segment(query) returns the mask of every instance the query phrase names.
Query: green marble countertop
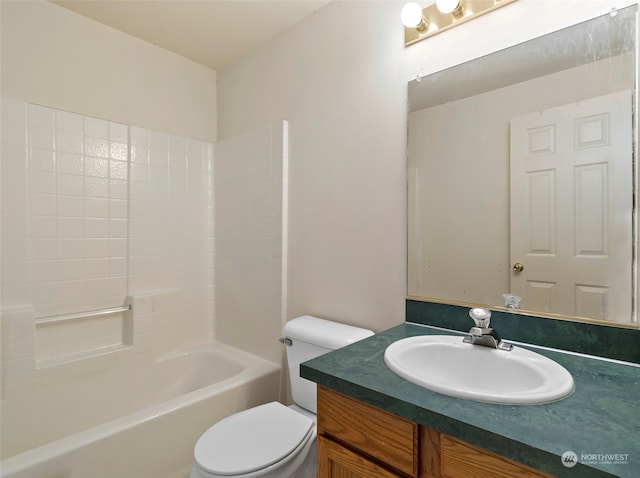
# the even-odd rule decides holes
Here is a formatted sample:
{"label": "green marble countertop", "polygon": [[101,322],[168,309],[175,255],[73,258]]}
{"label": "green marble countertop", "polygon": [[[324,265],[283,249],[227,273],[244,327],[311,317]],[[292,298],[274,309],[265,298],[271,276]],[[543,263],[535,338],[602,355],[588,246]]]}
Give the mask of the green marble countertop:
{"label": "green marble countertop", "polygon": [[[303,363],[301,367],[302,376],[317,383],[403,417],[558,477],[640,477],[640,368],[628,365],[533,348],[537,352],[561,364],[574,376],[575,392],[562,401],[541,405],[513,406],[490,404],[455,398],[432,392],[402,379],[389,370],[384,363],[384,350],[393,342],[410,336],[457,333],[429,327],[405,323],[358,342]],[[577,455],[579,463],[570,469],[562,464],[561,456],[569,450]],[[616,457],[598,456],[606,454],[624,455]]]}

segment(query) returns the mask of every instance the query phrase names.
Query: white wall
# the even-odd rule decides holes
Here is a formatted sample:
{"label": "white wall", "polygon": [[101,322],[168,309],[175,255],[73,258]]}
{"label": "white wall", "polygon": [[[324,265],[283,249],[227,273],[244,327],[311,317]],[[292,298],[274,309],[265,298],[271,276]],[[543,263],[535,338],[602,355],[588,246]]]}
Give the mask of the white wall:
{"label": "white wall", "polygon": [[4,0],[0,3],[0,95],[33,103],[151,129],[212,142],[216,140],[216,71],[206,67],[43,0],[16,1]]}
{"label": "white wall", "polygon": [[380,330],[403,321],[406,289],[406,83],[420,74],[433,72],[609,11],[613,5],[622,7],[634,1],[521,0],[505,8],[405,49],[399,15],[403,2],[334,2],[248,56],[218,73],[218,135],[222,140],[278,118],[290,120],[289,318],[308,313]]}

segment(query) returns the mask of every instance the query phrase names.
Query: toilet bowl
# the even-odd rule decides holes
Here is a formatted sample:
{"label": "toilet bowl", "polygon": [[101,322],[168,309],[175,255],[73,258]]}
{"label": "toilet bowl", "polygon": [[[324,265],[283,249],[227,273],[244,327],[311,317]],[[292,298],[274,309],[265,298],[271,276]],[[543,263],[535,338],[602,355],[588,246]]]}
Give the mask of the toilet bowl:
{"label": "toilet bowl", "polygon": [[315,460],[316,428],[315,415],[295,405],[287,407],[277,402],[272,402],[234,414],[211,427],[198,441],[194,451],[195,459],[190,478],[227,478],[231,477],[244,478],[284,478],[288,477],[303,478],[315,478],[316,474]]}
{"label": "toilet bowl", "polygon": [[371,331],[305,315],[290,321],[283,327],[284,341],[287,346],[287,358],[290,375],[291,391],[294,405],[286,406],[278,402],[271,402],[232,415],[215,424],[200,437],[195,446],[193,463],[190,478],[315,478],[317,473],[316,458],[316,384],[299,376],[300,363],[372,335]]}

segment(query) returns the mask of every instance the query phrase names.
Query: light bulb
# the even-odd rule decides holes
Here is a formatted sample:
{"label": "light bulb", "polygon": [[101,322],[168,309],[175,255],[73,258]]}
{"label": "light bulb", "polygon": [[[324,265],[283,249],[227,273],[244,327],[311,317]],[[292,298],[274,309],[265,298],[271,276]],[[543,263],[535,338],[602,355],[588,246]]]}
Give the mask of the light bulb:
{"label": "light bulb", "polygon": [[409,3],[405,4],[401,11],[401,20],[404,26],[411,28],[416,28],[423,22],[423,18],[422,9],[419,4],[414,2]]}
{"label": "light bulb", "polygon": [[439,11],[444,14],[449,14],[453,12],[458,8],[460,4],[460,0],[436,0],[436,6]]}

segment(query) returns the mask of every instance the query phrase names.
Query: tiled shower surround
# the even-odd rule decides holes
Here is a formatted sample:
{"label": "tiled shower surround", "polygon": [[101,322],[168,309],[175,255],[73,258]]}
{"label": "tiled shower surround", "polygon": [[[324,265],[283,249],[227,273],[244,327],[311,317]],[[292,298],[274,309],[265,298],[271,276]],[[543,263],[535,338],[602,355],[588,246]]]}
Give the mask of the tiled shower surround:
{"label": "tiled shower surround", "polygon": [[[2,293],[4,386],[28,378],[29,363],[35,362],[37,368],[133,345],[135,333],[137,346],[156,347],[188,341],[211,333],[213,308],[213,165],[214,145],[13,100],[2,99]],[[153,337],[145,335],[150,331],[144,320],[134,322],[128,312],[103,317],[56,322],[56,317],[130,304],[135,294],[168,296],[182,309],[179,320],[158,320]]]}
{"label": "tiled shower surround", "polygon": [[[2,416],[3,458],[76,431],[73,420],[55,413],[57,403],[70,393],[82,393],[83,377],[124,367],[136,360],[146,362],[167,351],[216,338],[279,363],[278,339],[286,301],[286,181],[286,123],[278,122],[216,145],[4,98],[0,105],[1,212]],[[131,310],[95,317],[85,312],[131,305]],[[214,214],[220,218],[214,231]]]}
{"label": "tiled shower surround", "polygon": [[240,136],[217,143],[214,180],[215,192],[215,321],[214,335],[225,343],[250,351],[277,364],[281,361],[282,348],[279,341],[282,325],[286,322],[287,284],[287,235],[288,131],[286,122],[277,121]]}
{"label": "tiled shower surround", "polygon": [[31,306],[37,318],[122,304],[127,290],[127,262],[128,134],[127,126],[15,101],[2,100],[2,288],[3,308]]}
{"label": "tiled shower surround", "polygon": [[[216,145],[4,98],[0,105],[1,213],[2,411],[2,457],[6,457],[78,430],[68,417],[39,416],[70,393],[82,393],[83,377],[149,361],[165,352],[216,338],[279,363],[278,339],[286,301],[286,232],[286,123],[280,121]],[[94,318],[85,312],[131,305],[132,309]],[[214,231],[214,215],[220,218]]]}

